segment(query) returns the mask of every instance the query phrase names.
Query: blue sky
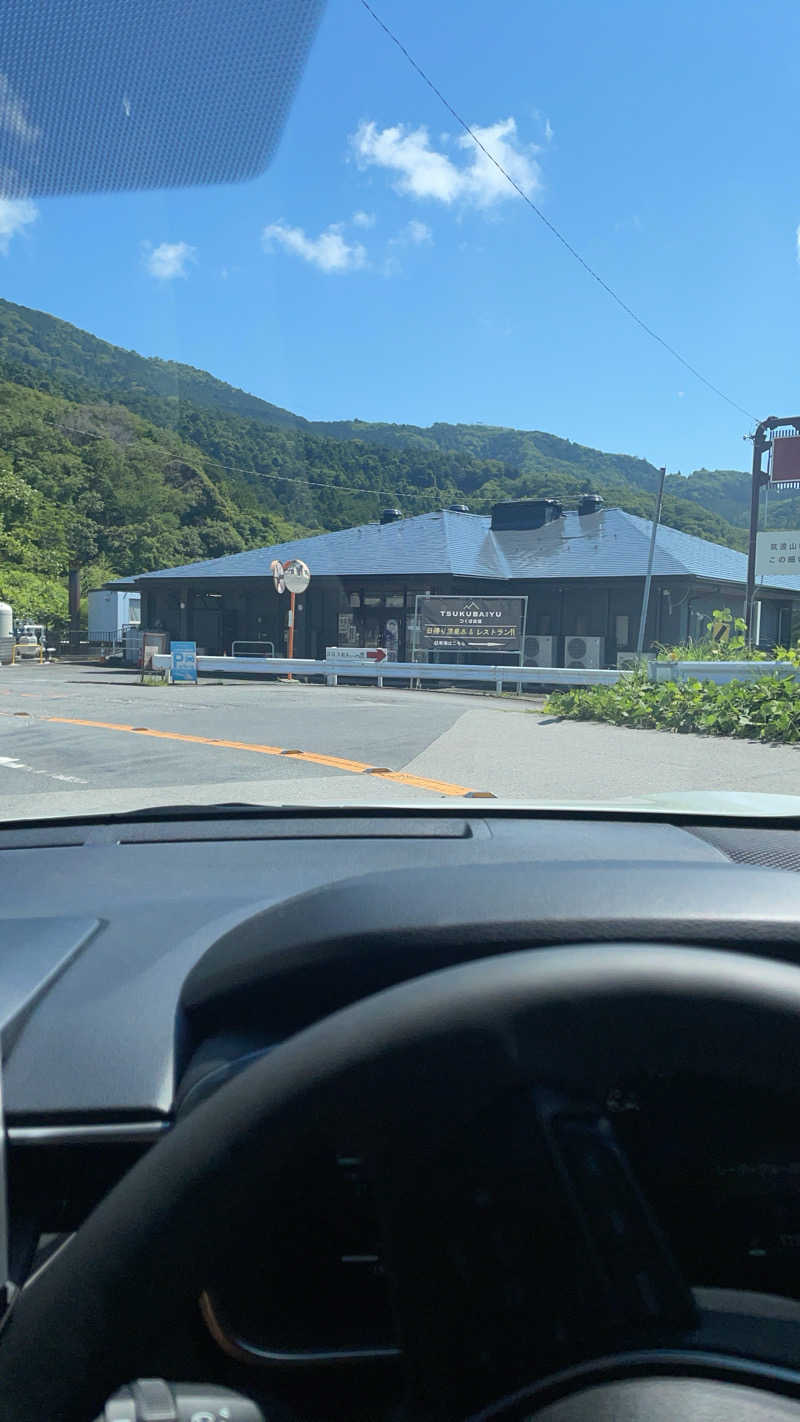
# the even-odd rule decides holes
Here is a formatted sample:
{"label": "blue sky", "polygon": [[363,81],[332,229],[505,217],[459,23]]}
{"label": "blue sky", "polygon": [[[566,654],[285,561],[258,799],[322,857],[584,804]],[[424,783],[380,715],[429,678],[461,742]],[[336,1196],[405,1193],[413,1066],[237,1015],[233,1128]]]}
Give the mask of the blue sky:
{"label": "blue sky", "polygon": [[[542,429],[607,450],[637,454],[685,473],[697,467],[747,467],[749,423],[639,331],[468,145],[450,117],[356,0],[330,0],[276,157],[266,175],[241,186],[0,203],[0,291],[11,300],[50,311],[117,344],[193,364],[312,419],[354,418],[403,422],[464,421]],[[756,415],[800,413],[797,121],[800,9],[788,0],[674,0],[668,7],[627,0],[481,5],[475,0],[380,0],[375,6],[451,101],[571,242],[641,316],[738,403]]]}

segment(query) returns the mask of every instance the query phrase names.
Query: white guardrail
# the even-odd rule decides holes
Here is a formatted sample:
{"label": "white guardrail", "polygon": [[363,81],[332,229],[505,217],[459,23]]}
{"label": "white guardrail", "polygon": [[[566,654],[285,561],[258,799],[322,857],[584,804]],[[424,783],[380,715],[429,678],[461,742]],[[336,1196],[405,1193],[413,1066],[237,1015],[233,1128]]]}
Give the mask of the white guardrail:
{"label": "white guardrail", "polygon": [[[321,678],[329,685],[336,686],[340,677],[374,681],[381,686],[384,681],[494,683],[496,691],[502,691],[504,685],[514,686],[543,685],[551,686],[610,685],[632,674],[618,669],[556,668],[485,665],[412,663],[306,659],[233,657],[198,655],[197,662],[198,673],[255,674],[284,677],[290,673],[299,678]],[[171,654],[154,654],[152,665],[155,671],[168,671],[171,666]]]}
{"label": "white guardrail", "polygon": [[[493,684],[499,693],[507,685],[515,688],[540,686],[555,687],[612,685],[633,675],[632,670],[613,668],[524,667],[508,665],[441,664],[414,662],[291,659],[238,656],[234,657],[198,655],[197,662],[198,673],[256,674],[265,677],[319,678],[334,687],[340,678],[375,681],[380,686],[386,681]],[[651,661],[646,663],[649,679],[656,682],[702,680],[723,684],[734,680],[751,681],[770,674],[800,679],[800,669],[787,662],[766,661],[718,662],[685,661],[681,662]],[[153,670],[167,672],[171,669],[171,654],[154,654]]]}
{"label": "white guardrail", "polygon": [[649,679],[656,682],[700,680],[723,684],[733,681],[752,681],[771,675],[800,679],[800,669],[789,662],[773,661],[691,661],[651,661],[647,663]]}

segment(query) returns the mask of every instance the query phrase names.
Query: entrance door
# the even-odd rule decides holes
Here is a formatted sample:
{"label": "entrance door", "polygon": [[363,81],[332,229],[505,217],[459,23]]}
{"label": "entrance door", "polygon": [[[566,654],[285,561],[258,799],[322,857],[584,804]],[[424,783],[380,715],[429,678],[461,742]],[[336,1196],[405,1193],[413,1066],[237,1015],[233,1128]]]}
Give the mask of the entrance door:
{"label": "entrance door", "polygon": [[390,660],[400,660],[405,638],[405,621],[403,611],[398,609],[367,608],[362,610],[358,625],[360,645],[368,647],[384,647]]}
{"label": "entrance door", "polygon": [[205,608],[196,608],[193,613],[193,630],[194,638],[199,653],[203,650],[210,655],[219,655],[222,651],[222,612]]}
{"label": "entrance door", "polygon": [[401,650],[404,646],[405,638],[404,618],[401,612],[395,612],[387,611],[383,624],[381,645],[386,650],[388,659],[394,661],[402,659]]}
{"label": "entrance door", "polygon": [[225,653],[232,655],[232,644],[238,638],[239,613],[235,610],[225,610],[222,615],[222,635],[223,649]]}

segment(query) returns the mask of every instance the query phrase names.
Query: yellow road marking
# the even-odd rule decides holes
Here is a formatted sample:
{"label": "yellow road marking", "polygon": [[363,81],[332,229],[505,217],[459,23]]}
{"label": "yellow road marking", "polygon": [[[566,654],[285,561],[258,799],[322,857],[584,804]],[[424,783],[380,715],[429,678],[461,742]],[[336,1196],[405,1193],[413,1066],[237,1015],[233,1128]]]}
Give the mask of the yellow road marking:
{"label": "yellow road marking", "polygon": [[73,725],[146,736],[163,739],[237,750],[312,763],[356,774],[370,773],[381,779],[454,797],[461,797],[485,794],[457,784],[417,776],[401,771],[393,771],[337,756],[299,750],[291,750],[269,745],[206,737],[184,733],[157,730],[133,725],[59,716],[49,716],[41,718],[51,723]]}

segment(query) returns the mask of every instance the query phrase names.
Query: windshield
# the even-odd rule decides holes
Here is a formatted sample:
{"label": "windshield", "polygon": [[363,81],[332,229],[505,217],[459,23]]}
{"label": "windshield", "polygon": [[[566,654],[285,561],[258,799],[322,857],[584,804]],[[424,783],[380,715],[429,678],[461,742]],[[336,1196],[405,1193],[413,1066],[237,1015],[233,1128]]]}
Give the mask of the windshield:
{"label": "windshield", "polygon": [[796,76],[796,8],[774,3],[760,28],[744,5],[486,6],[280,0],[184,6],[113,0],[100,27],[93,3],[18,5],[0,83],[0,801],[4,820],[187,805],[449,805],[469,797],[539,803],[712,805],[795,810],[800,722],[800,401],[796,393],[793,313],[800,215],[788,181]]}

